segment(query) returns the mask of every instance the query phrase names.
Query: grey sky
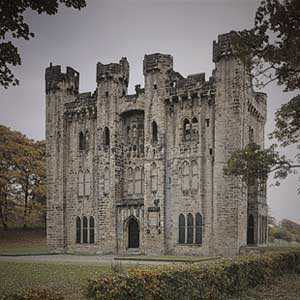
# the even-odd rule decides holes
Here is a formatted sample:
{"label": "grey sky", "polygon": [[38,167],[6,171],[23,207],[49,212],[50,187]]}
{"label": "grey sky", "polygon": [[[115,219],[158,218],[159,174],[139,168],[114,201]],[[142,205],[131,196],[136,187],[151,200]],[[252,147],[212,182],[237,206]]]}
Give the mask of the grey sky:
{"label": "grey sky", "polygon": [[[55,16],[38,15],[31,12],[26,13],[26,18],[37,37],[29,41],[18,41],[23,63],[15,72],[21,81],[20,86],[5,90],[1,87],[0,114],[0,123],[22,132],[34,139],[45,139],[44,69],[51,63],[71,66],[81,73],[80,84],[80,92],[93,91],[96,85],[96,64],[98,60],[104,63],[117,62],[122,56],[126,56],[130,64],[130,93],[135,85],[139,83],[143,85],[142,62],[145,53],[159,52],[172,54],[174,58],[174,68],[185,76],[192,73],[206,72],[206,77],[210,76],[213,68],[212,58],[212,42],[219,34],[234,30],[249,28],[253,23],[255,11],[259,1],[252,0],[107,0],[87,0],[87,7],[81,11],[64,8]],[[269,205],[274,216],[279,219],[288,218],[300,222],[300,201],[296,190],[299,183],[295,175],[278,187],[269,187],[268,192]],[[271,131],[273,127],[274,112],[281,104],[289,99],[288,95],[282,93],[280,88],[274,84],[266,89],[268,96],[268,114],[267,133]]]}

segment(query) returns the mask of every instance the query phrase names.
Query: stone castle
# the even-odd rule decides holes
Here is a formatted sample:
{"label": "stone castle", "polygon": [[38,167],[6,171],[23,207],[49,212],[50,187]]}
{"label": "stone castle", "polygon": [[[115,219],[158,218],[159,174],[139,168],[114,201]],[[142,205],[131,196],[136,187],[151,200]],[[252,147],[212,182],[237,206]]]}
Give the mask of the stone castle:
{"label": "stone castle", "polygon": [[119,63],[97,64],[96,89],[94,93],[79,93],[79,73],[68,66],[64,74],[59,66],[51,66],[46,69],[46,128],[47,150],[47,238],[49,250],[59,252],[80,252],[106,254],[144,253],[150,254],[197,255],[219,255],[230,256],[238,254],[241,247],[250,244],[264,244],[267,239],[267,219],[266,184],[254,181],[248,188],[237,177],[225,175],[224,168],[233,151],[242,148],[252,141],[263,147],[266,116],[266,94],[253,91],[250,77],[240,60],[236,57],[230,42],[233,33],[218,36],[218,41],[213,43],[213,59],[215,66],[212,76],[207,80],[204,73],[195,74],[184,77],[173,69],[173,59],[171,55],[157,53],[144,56],[143,64],[144,88],[136,84],[134,95],[127,95],[129,77],[129,62],[123,57]]}

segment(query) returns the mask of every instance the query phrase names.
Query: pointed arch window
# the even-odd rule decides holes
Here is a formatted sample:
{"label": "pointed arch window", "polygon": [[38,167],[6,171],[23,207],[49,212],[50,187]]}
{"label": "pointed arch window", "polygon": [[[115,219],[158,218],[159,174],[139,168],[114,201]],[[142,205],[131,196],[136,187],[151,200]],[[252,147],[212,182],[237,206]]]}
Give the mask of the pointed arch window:
{"label": "pointed arch window", "polygon": [[134,190],[134,185],[133,174],[133,170],[132,168],[128,168],[128,194],[131,195],[133,194]]}
{"label": "pointed arch window", "polygon": [[151,166],[150,177],[150,182],[151,190],[152,192],[156,192],[158,188],[158,173],[157,168],[155,163],[154,162]]}
{"label": "pointed arch window", "polygon": [[89,196],[91,191],[91,179],[90,172],[87,170],[86,169],[84,176],[84,194],[85,196]]}
{"label": "pointed arch window", "polygon": [[190,212],[187,216],[187,242],[188,244],[192,244],[194,239],[193,240],[194,234],[194,223],[193,216]]}
{"label": "pointed arch window", "polygon": [[198,244],[202,244],[203,227],[203,222],[202,215],[199,213],[197,213],[196,216],[196,226],[195,243]]}
{"label": "pointed arch window", "polygon": [[104,170],[104,194],[109,194],[110,188],[110,171],[108,167],[107,166]]}
{"label": "pointed arch window", "polygon": [[80,217],[77,217],[76,220],[76,243],[81,243],[81,221]]}
{"label": "pointed arch window", "polygon": [[84,196],[84,173],[80,170],[78,174],[78,196]]}
{"label": "pointed arch window", "polygon": [[152,142],[154,143],[158,142],[158,127],[156,122],[154,121],[153,120],[151,128],[152,130]]}
{"label": "pointed arch window", "polygon": [[189,141],[191,138],[191,127],[190,123],[188,119],[184,119],[183,124],[183,136],[185,141]]}
{"label": "pointed arch window", "polygon": [[192,139],[197,141],[199,137],[199,131],[198,120],[195,116],[192,120]]}
{"label": "pointed arch window", "polygon": [[83,132],[81,131],[80,130],[79,137],[79,150],[84,150],[85,148],[85,136]]}
{"label": "pointed arch window", "polygon": [[135,185],[134,190],[135,194],[141,194],[142,190],[141,188],[142,182],[142,178],[141,169],[138,167],[136,167],[135,170]]}
{"label": "pointed arch window", "polygon": [[84,216],[83,219],[83,243],[88,243],[88,221],[87,217]]}
{"label": "pointed arch window", "polygon": [[104,140],[104,144],[105,146],[109,146],[110,144],[110,132],[108,127],[105,127],[104,130],[104,138],[103,136]]}
{"label": "pointed arch window", "polygon": [[184,244],[185,242],[185,216],[182,214],[180,214],[179,217],[179,244]]}
{"label": "pointed arch window", "polygon": [[189,175],[190,177],[190,169],[189,164],[186,160],[184,163],[183,161],[182,168],[182,190],[184,191],[188,191],[190,188]]}
{"label": "pointed arch window", "polygon": [[95,222],[93,217],[91,216],[89,220],[89,243],[94,244],[95,240]]}
{"label": "pointed arch window", "polygon": [[198,185],[199,179],[198,175],[199,171],[198,169],[198,165],[197,161],[193,160],[195,161],[192,161],[191,166],[191,189],[195,191],[198,190]]}

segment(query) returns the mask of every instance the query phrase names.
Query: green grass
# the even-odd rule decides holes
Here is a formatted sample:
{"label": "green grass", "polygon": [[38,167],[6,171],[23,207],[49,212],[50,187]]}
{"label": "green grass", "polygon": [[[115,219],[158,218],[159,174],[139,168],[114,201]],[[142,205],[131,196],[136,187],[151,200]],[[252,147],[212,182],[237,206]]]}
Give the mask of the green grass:
{"label": "green grass", "polygon": [[176,262],[191,262],[189,263],[214,260],[218,259],[218,257],[214,257],[196,256],[169,256],[167,255],[163,256],[158,256],[138,255],[134,255],[130,256],[118,256],[113,259],[117,260],[121,260],[142,261],[147,261]]}
{"label": "green grass", "polygon": [[18,292],[28,288],[46,288],[56,292],[60,292],[67,296],[70,299],[84,299],[83,293],[88,279],[98,277],[105,272],[111,272],[111,265],[93,265],[73,264],[63,263],[65,264],[51,263],[38,263],[16,262],[0,262],[0,295]]}
{"label": "green grass", "polygon": [[19,228],[14,228],[7,231],[0,230],[0,255],[23,255],[46,254],[48,253],[46,243],[46,234],[45,229],[28,229],[24,230]]}

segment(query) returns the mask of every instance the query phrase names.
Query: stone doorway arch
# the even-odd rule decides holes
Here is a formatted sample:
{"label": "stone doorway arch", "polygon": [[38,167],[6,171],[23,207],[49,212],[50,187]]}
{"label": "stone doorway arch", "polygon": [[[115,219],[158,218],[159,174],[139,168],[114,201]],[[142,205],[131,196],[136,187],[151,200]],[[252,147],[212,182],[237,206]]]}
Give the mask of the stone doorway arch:
{"label": "stone doorway arch", "polygon": [[128,249],[136,249],[140,247],[140,230],[138,221],[134,218],[133,217],[128,220],[128,226],[127,224],[128,232]]}

